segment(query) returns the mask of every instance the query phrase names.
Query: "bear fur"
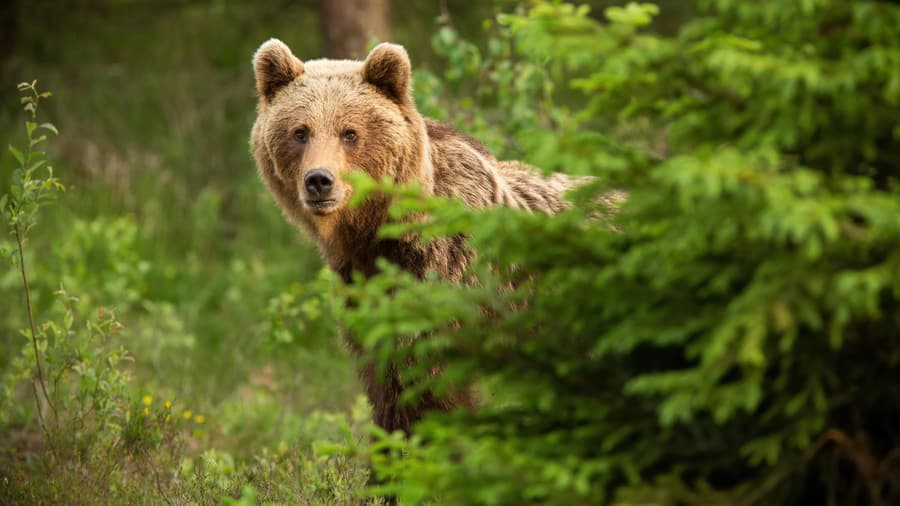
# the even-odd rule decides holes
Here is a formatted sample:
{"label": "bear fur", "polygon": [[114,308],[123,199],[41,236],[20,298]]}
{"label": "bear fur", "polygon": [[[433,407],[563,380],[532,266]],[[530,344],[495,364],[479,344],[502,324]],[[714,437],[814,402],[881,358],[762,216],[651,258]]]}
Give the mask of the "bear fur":
{"label": "bear fur", "polygon": [[[354,271],[367,277],[376,273],[376,258],[383,258],[422,278],[431,270],[450,282],[462,283],[472,256],[461,237],[440,238],[424,243],[415,238],[393,239],[377,238],[377,229],[388,221],[388,201],[374,196],[351,210],[346,204],[353,190],[340,176],[360,170],[377,179],[386,176],[400,184],[417,182],[425,194],[456,198],[475,208],[501,205],[552,214],[567,206],[562,194],[579,182],[561,173],[545,178],[518,161],[498,161],[483,145],[446,125],[422,117],[417,110],[411,92],[411,63],[403,46],[385,43],[375,46],[364,61],[323,59],[301,62],[284,43],[273,38],[262,45],[253,57],[258,96],[258,115],[251,133],[251,148],[260,175],[289,220],[298,225],[315,240],[329,267],[350,283]],[[375,423],[386,430],[409,430],[425,411],[472,407],[474,402],[469,391],[445,398],[426,393],[416,405],[397,403],[404,386],[397,366],[388,369],[387,377],[376,377],[372,366],[360,372],[373,408]]]}

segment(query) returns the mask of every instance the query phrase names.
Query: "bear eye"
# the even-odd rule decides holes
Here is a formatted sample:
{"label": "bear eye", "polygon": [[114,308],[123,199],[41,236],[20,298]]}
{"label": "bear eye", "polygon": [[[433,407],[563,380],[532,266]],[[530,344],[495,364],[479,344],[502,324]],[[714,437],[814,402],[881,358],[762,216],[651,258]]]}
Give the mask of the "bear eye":
{"label": "bear eye", "polygon": [[293,135],[295,139],[299,142],[304,144],[308,142],[309,138],[309,134],[308,129],[304,128],[300,128],[295,130]]}
{"label": "bear eye", "polygon": [[357,134],[353,129],[348,129],[342,133],[342,138],[344,142],[350,143],[354,143],[358,138]]}

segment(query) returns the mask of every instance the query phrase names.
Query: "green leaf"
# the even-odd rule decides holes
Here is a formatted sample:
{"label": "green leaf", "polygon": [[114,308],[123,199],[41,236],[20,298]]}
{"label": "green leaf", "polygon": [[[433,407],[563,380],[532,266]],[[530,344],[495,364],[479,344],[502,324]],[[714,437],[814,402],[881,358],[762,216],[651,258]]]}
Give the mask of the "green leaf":
{"label": "green leaf", "polygon": [[14,147],[13,145],[9,145],[9,150],[18,162],[20,166],[24,166],[25,162],[25,158],[21,151]]}
{"label": "green leaf", "polygon": [[56,127],[52,123],[46,122],[39,125],[38,124],[38,128],[43,128],[52,132],[57,135],[59,135],[59,133]]}
{"label": "green leaf", "polygon": [[29,168],[29,172],[32,173],[39,168],[44,165],[47,161],[45,160],[39,160],[30,164]]}

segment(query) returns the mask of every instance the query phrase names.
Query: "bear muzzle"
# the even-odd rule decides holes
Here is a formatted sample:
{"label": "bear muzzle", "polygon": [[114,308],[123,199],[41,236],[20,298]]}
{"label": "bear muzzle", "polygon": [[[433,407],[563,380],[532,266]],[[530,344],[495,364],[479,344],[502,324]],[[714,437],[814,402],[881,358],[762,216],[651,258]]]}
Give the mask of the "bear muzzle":
{"label": "bear muzzle", "polygon": [[309,171],[303,178],[303,193],[305,198],[301,198],[311,211],[317,214],[326,214],[336,209],[343,199],[343,193],[336,183],[336,179],[330,170],[323,168],[316,168]]}

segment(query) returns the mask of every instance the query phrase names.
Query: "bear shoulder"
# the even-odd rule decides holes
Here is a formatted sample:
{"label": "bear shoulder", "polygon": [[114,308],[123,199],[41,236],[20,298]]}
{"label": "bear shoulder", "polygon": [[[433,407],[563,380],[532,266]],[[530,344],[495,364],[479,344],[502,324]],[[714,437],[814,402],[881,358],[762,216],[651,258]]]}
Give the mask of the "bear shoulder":
{"label": "bear shoulder", "polygon": [[535,168],[519,161],[500,161],[479,141],[458,131],[454,127],[426,118],[426,127],[431,147],[432,163],[434,167],[434,193],[439,196],[462,199],[469,206],[479,208],[501,205],[528,210],[555,213],[565,208],[564,192],[582,182],[560,173],[545,177]]}

